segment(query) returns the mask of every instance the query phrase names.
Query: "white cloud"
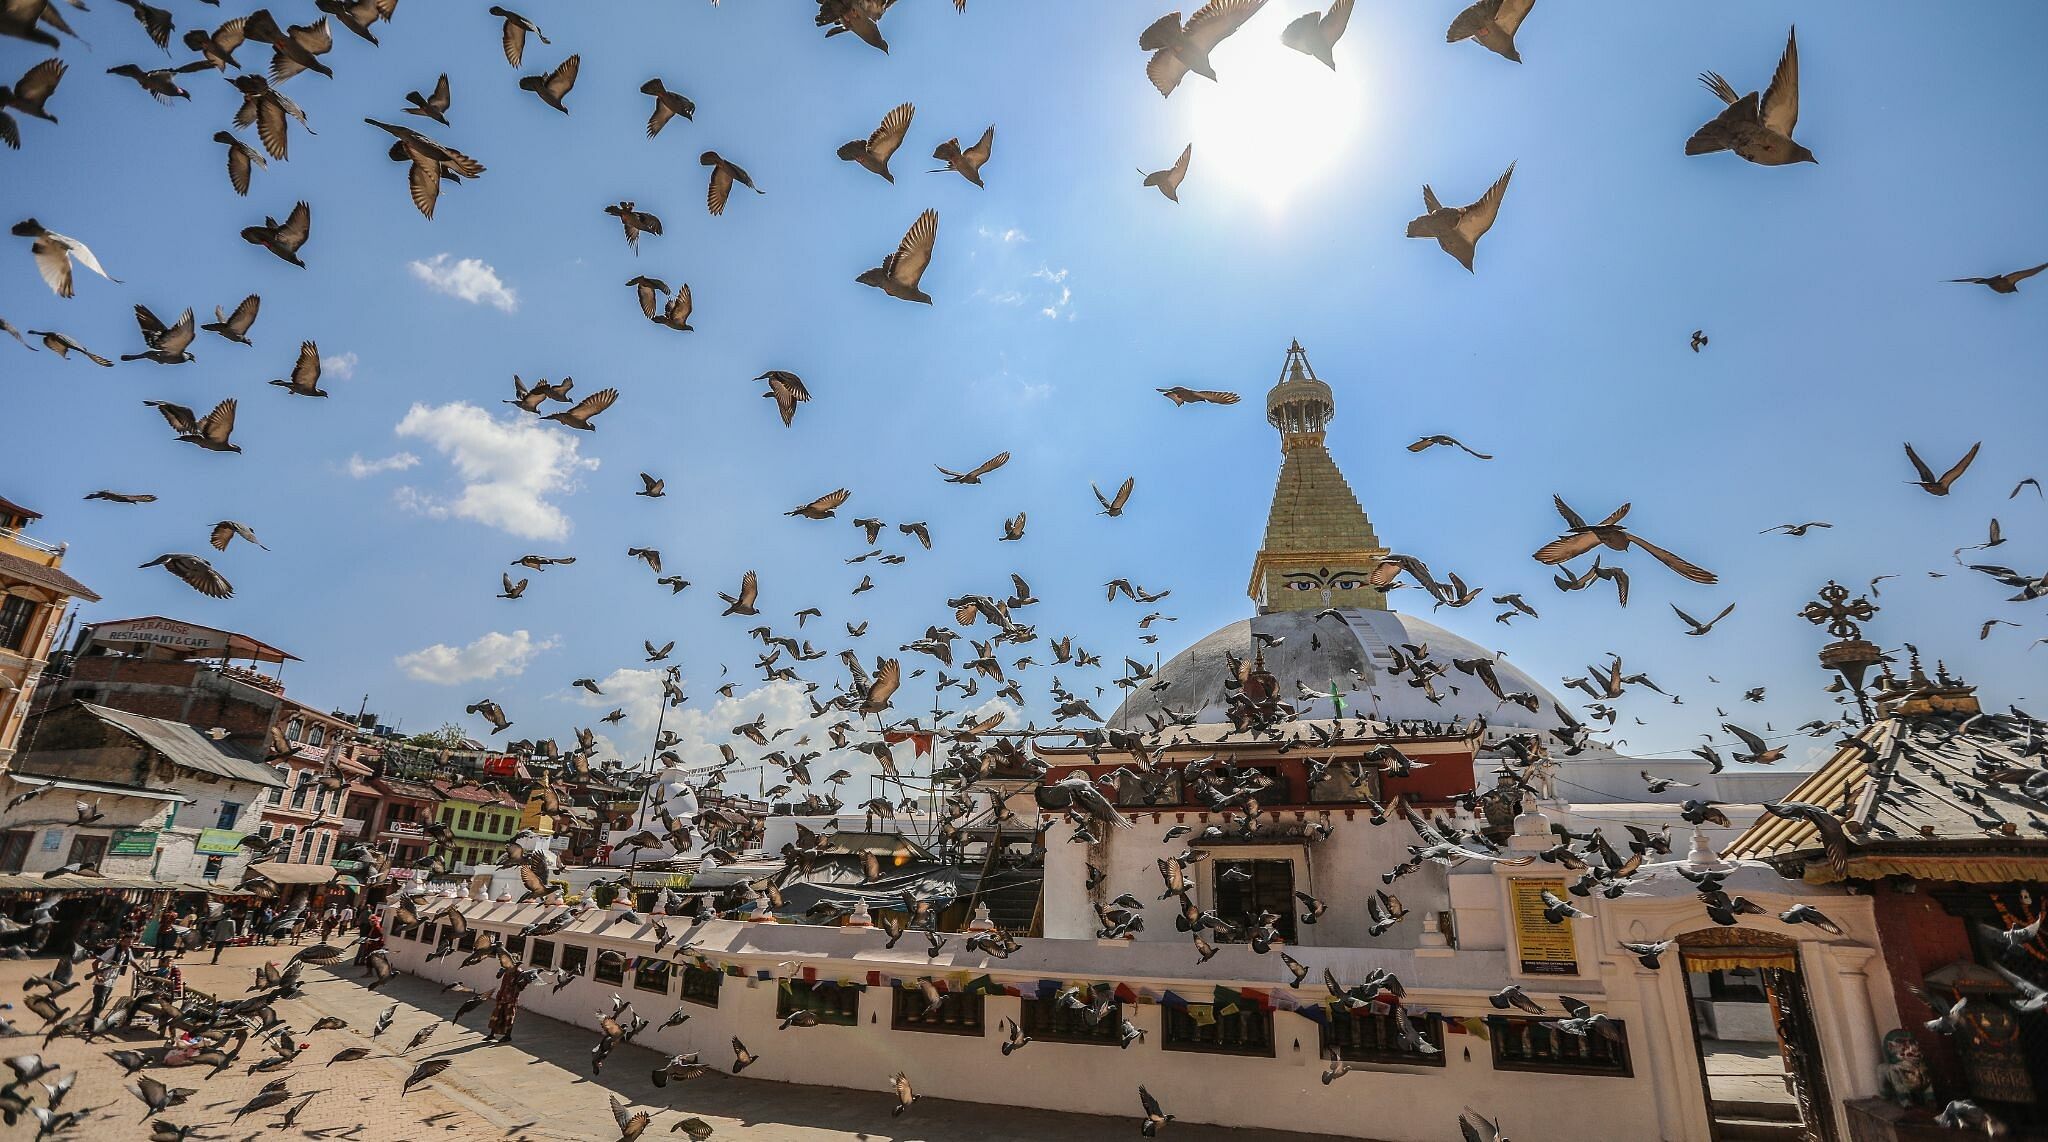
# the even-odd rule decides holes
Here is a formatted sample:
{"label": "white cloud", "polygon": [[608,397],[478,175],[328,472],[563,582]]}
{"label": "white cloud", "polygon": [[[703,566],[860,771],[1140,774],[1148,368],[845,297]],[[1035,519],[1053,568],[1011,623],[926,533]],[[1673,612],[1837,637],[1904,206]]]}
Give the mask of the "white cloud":
{"label": "white cloud", "polygon": [[477,258],[452,259],[451,254],[441,253],[428,260],[409,262],[409,269],[416,278],[436,291],[468,302],[489,304],[509,314],[517,309],[518,301],[515,291],[504,284],[490,265]]}
{"label": "white cloud", "polygon": [[358,453],[352,453],[345,465],[345,470],[351,478],[362,479],[386,472],[410,469],[419,463],[419,458],[410,452],[399,452],[392,455],[368,461]]}
{"label": "white cloud", "polygon": [[515,414],[496,416],[466,401],[434,406],[415,403],[395,429],[398,436],[424,440],[449,460],[463,487],[451,500],[409,487],[398,490],[400,506],[437,518],[455,517],[472,520],[523,538],[560,540],[570,532],[570,520],[548,497],[573,490],[578,472],[598,468],[598,460],[581,458],[578,442],[572,435]]}
{"label": "white cloud", "polygon": [[1042,317],[1056,319],[1063,315],[1071,318],[1070,306],[1073,292],[1066,284],[1070,271],[1064,267],[1056,270],[1043,266],[1031,275],[1036,279],[1045,281],[1056,290],[1050,301],[1039,309]]}
{"label": "white cloud", "polygon": [[977,226],[979,236],[984,239],[1007,245],[1030,241],[1027,234],[1017,227],[992,228],[986,225]]}
{"label": "white cloud", "polygon": [[541,652],[553,648],[554,640],[536,641],[526,629],[509,633],[489,632],[461,648],[438,643],[398,657],[395,662],[410,678],[429,683],[448,685],[522,674],[531,660]]}
{"label": "white cloud", "polygon": [[353,378],[359,361],[357,354],[353,352],[346,352],[339,355],[320,358],[323,374],[345,380]]}

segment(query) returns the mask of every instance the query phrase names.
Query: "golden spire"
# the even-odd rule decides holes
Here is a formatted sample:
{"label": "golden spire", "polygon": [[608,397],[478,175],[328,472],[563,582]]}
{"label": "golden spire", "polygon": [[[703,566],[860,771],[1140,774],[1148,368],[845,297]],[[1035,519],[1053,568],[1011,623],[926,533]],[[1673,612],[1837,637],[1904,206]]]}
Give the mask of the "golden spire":
{"label": "golden spire", "polygon": [[1263,543],[1254,564],[1248,591],[1261,612],[1319,610],[1327,606],[1386,610],[1385,595],[1364,582],[1386,549],[1380,544],[1365,513],[1325,447],[1325,427],[1336,413],[1331,387],[1317,378],[1298,340],[1290,345],[1278,381],[1267,395],[1268,420],[1280,433],[1283,458]]}

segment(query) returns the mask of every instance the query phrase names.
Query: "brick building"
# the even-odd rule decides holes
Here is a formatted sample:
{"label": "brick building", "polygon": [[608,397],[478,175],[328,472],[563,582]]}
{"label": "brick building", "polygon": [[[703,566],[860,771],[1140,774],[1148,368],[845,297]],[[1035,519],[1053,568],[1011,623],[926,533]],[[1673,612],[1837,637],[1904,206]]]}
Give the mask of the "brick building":
{"label": "brick building", "polygon": [[49,651],[70,599],[98,602],[99,596],[60,569],[66,550],[26,536],[25,531],[40,514],[0,497],[0,770],[6,769],[46,667]]}

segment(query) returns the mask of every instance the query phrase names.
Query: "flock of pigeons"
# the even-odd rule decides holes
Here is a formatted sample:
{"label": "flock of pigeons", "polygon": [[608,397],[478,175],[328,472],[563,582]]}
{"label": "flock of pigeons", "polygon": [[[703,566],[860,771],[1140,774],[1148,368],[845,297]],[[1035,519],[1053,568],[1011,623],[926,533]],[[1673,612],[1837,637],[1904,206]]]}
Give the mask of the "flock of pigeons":
{"label": "flock of pigeons", "polygon": [[[905,739],[931,733],[944,743],[945,766],[968,787],[999,767],[1044,769],[1013,737],[999,733],[1003,715],[977,717],[937,708],[951,690],[965,709],[986,690],[1020,707],[1029,704],[1023,681],[1034,669],[1097,669],[1103,661],[1067,637],[1046,637],[1044,652],[1026,652],[1042,638],[1028,610],[1039,601],[1024,578],[1012,574],[1008,589],[947,599],[950,616],[898,650],[930,661],[906,671],[903,658],[841,650],[836,657],[845,674],[827,700],[816,697],[825,684],[802,677],[800,665],[834,657],[813,643],[807,622],[822,619],[822,609],[811,605],[791,613],[795,631],[764,618],[762,578],[749,570],[731,594],[720,592],[721,616],[760,620],[750,632],[762,648],[754,665],[762,681],[802,683],[815,729],[803,724],[768,726],[765,717],[730,728],[733,735],[767,751],[763,761],[782,770],[775,799],[803,788],[805,812],[836,812],[845,806],[836,791],[854,775],[845,768],[815,780],[810,766],[839,748],[862,751],[901,793],[900,798],[876,797],[858,806],[873,819],[920,812],[894,752]],[[120,0],[155,45],[168,52],[175,39],[193,58],[161,68],[130,64],[107,69],[162,102],[191,98],[180,78],[214,71],[233,85],[241,100],[230,129],[216,133],[233,193],[247,195],[259,170],[289,160],[294,134],[311,134],[307,114],[286,91],[289,82],[307,74],[333,79],[334,23],[373,48],[384,25],[395,22],[399,0],[315,0],[322,17],[305,24],[282,23],[266,8],[176,36],[178,17],[143,0]],[[1796,34],[1790,34],[1767,88],[1743,94],[1716,72],[1701,79],[1723,106],[1684,143],[1687,155],[1728,151],[1753,164],[1775,166],[1818,161],[1794,136],[1798,116],[1799,72]],[[1715,574],[1645,538],[1624,524],[1630,505],[1622,505],[1593,523],[1558,499],[1565,532],[1533,553],[1537,563],[1558,568],[1554,582],[1561,592],[1611,584],[1625,607],[1630,586],[1628,569],[1613,561],[1633,549],[1693,583],[1715,584]],[[407,92],[401,109],[418,127],[371,118],[365,123],[390,137],[389,158],[405,167],[409,197],[422,216],[433,218],[442,186],[483,177],[484,164],[421,130],[429,124],[445,128],[461,113],[446,75],[425,90]],[[1137,44],[1147,55],[1144,73],[1162,96],[1170,96],[1189,75],[1220,81],[1212,54],[1266,6],[1269,0],[1212,0],[1184,20],[1174,12],[1143,28]],[[1108,690],[1069,684],[1054,673],[1048,688],[1061,729],[1092,748],[1135,758],[1141,787],[1152,780],[1144,760],[1181,741],[1195,713],[1167,711],[1138,733],[1089,728],[1102,719],[1092,704]],[[212,322],[199,323],[189,308],[168,321],[143,305],[133,307],[142,348],[120,360],[170,367],[191,363],[201,331],[247,347],[263,304],[253,293],[231,308],[217,308]],[[1578,899],[1619,894],[1637,876],[1645,855],[1669,853],[1669,839],[1634,829],[1625,859],[1597,832],[1564,836],[1544,857],[1583,874],[1570,891]],[[1423,187],[1424,213],[1407,225],[1409,237],[1431,239],[1470,271],[1480,240],[1495,223],[1514,170],[1512,163],[1493,185],[1469,205],[1446,207],[1430,186]],[[1538,613],[1518,592],[1490,596],[1455,573],[1439,577],[1421,559],[1395,553],[1372,573],[1372,585],[1386,591],[1409,584],[1426,592],[1437,606],[1464,607],[1484,597],[1503,609],[1494,618],[1503,625]],[[921,280],[937,249],[938,214],[928,208],[916,218],[895,248],[855,280],[900,300],[931,304]],[[573,380],[527,382],[515,377],[511,406],[568,430],[596,432],[600,418],[622,398],[617,388],[576,395]],[[68,64],[60,56],[34,64],[12,87],[0,87],[0,142],[20,148],[25,118],[56,123]],[[1200,856],[1182,855],[1185,859],[1159,862],[1168,892],[1183,902],[1177,919],[1204,961],[1215,952],[1204,931],[1247,940],[1262,951],[1274,946],[1276,916],[1222,918],[1196,910],[1185,890],[1185,867]],[[73,298],[78,268],[117,282],[86,244],[25,217],[10,232],[26,242],[39,274],[57,297]],[[644,833],[638,842],[646,848],[692,848],[728,864],[759,836],[759,820],[715,812],[693,821],[666,820],[662,834]],[[578,781],[595,776],[627,781],[624,770],[598,762],[596,732],[579,727],[572,749],[540,736],[510,743],[511,748],[559,775],[564,785],[547,793],[563,811]],[[1446,35],[1450,42],[1471,40],[1508,60],[1521,62],[1516,37],[1534,5],[1532,0],[1480,0],[1457,15]],[[230,396],[202,409],[162,400],[144,402],[162,416],[176,440],[215,453],[240,453],[234,438],[238,400]],[[1385,875],[1387,884],[1426,863],[1509,859],[1477,835],[1449,835],[1398,807],[1374,807],[1374,821],[1401,816],[1412,824],[1421,843],[1411,847],[1412,860]],[[7,0],[0,4],[0,34],[59,50],[75,35],[64,9],[85,7],[76,0]],[[888,111],[870,134],[838,147],[837,158],[893,184],[892,160],[907,141],[917,109],[907,102]],[[1396,672],[1434,701],[1441,701],[1453,670],[1482,681],[1503,702],[1529,703],[1534,696],[1502,693],[1487,661],[1441,663],[1424,647],[1403,647]],[[911,541],[928,551],[934,542],[927,522],[863,517],[850,521],[865,540],[848,564],[902,565],[909,557]],[[1337,0],[1327,8],[1302,13],[1281,30],[1283,43],[1332,69],[1354,0]],[[302,201],[240,234],[247,243],[299,268],[314,236],[313,206]],[[886,53],[882,26],[897,0],[817,0],[816,24],[828,36],[848,35]],[[1618,656],[1565,683],[1589,695],[1588,718],[1613,726],[1618,715],[1612,703],[1635,686],[1663,692],[1643,671],[1627,672]],[[642,274],[627,282],[643,318],[677,332],[689,332],[693,304],[689,285]],[[1218,809],[1255,810],[1264,777],[1225,762],[1183,776],[1191,788]],[[1085,782],[1048,784],[1046,807],[1065,811],[1079,839],[1122,819],[1099,791]],[[991,124],[969,143],[949,137],[931,152],[939,166],[980,188],[995,151],[996,129]],[[581,58],[573,53],[517,81],[516,87],[556,111],[571,115]],[[998,797],[983,805],[970,795],[955,794],[932,825],[943,839],[989,822],[1032,832],[1035,824],[1008,819]],[[142,565],[163,568],[205,596],[228,599],[234,588],[209,556],[169,551]],[[706,172],[706,209],[716,216],[730,208],[736,187],[765,194],[745,167],[709,149],[699,157]],[[638,89],[652,101],[646,132],[651,137],[695,117],[695,103],[654,76]],[[552,45],[538,24],[516,11],[491,6],[507,64],[521,70],[529,39]],[[303,341],[288,377],[268,382],[294,398],[326,398],[318,345]],[[101,367],[115,364],[56,329],[17,329],[0,317],[0,328],[28,349],[43,348],[67,359],[73,352]],[[758,376],[785,427],[811,398],[804,379],[792,373],[773,369]],[[931,718],[887,718],[899,687],[930,670],[936,674]],[[1915,485],[1932,496],[1946,496],[1978,456],[1975,447],[1939,475],[1907,444]],[[2025,602],[2048,596],[2048,576],[1990,563],[1963,565],[2017,591],[2012,601]],[[662,220],[629,199],[604,208],[619,224],[628,248],[663,232]],[[275,1036],[276,1026],[249,1025],[262,1005],[224,1012],[178,1012],[177,1017],[219,1031]],[[1784,747],[1731,720],[1722,726],[1740,745],[1733,760],[1765,765],[1784,756]],[[1249,740],[1280,735],[1292,709],[1247,700],[1240,732]],[[536,575],[576,561],[574,556],[529,554],[513,563],[531,575],[516,579],[502,572],[502,599],[522,599]],[[1731,924],[1749,902],[1724,891],[1717,877],[1699,877],[1701,904],[1718,920]],[[1328,978],[1332,995],[1346,1002],[1376,1002],[1401,993],[1392,976],[1347,986]],[[1147,186],[1176,202],[1192,161],[1192,144],[1167,169],[1141,173]],[[835,520],[852,495],[840,487],[789,510],[788,516],[809,521]],[[1011,457],[1005,452],[958,470],[935,466],[946,484],[973,486],[996,474]],[[1553,737],[1567,756],[1587,747],[1592,729],[1560,705]],[[1117,579],[1106,584],[1107,598],[1147,609],[1170,594]],[[693,585],[672,570],[665,574],[661,550],[637,547],[627,551],[675,594]],[[1234,405],[1235,393],[1174,387],[1158,390],[1175,405]],[[236,539],[262,547],[250,525],[223,519],[208,533],[209,546],[224,553]],[[2046,263],[2025,270],[1956,280],[2011,295]],[[1166,689],[1149,664],[1125,657],[1119,689]],[[1137,900],[1119,900],[1101,912],[1106,933],[1142,923]],[[1127,478],[1110,493],[1093,488],[1103,515],[1114,518],[1127,512],[1136,480]],[[1386,732],[1361,710],[1355,727],[1317,728],[1312,745],[1326,745],[1349,732],[1368,737]],[[604,1044],[629,1040],[645,1022],[621,1008],[612,1012]],[[1552,1025],[1571,1034],[1600,1034],[1600,1016],[1573,1009]],[[487,697],[468,706],[499,734],[515,722],[497,702]],[[1382,892],[1369,901],[1376,925],[1398,923],[1405,912],[1397,898]],[[1468,1111],[1459,1122],[1465,1138],[1497,1142],[1499,1127]],[[1492,458],[1448,435],[1421,437],[1409,449],[1455,448],[1482,462]],[[1673,606],[1690,636],[1706,636],[1735,609],[1731,602],[1705,623]],[[664,666],[664,703],[673,708],[685,700],[679,666]],[[681,765],[678,736],[670,731],[656,737],[651,753],[662,761]],[[147,504],[156,498],[147,492],[102,490],[86,498],[120,504]],[[1157,624],[1175,621],[1162,611],[1148,610],[1136,621],[1141,643],[1155,643]],[[1173,1119],[1141,1088],[1146,1136]],[[1529,766],[1546,752],[1532,734],[1508,740]],[[786,876],[800,873],[816,848],[806,844],[784,854]],[[1712,821],[1719,812],[1709,801],[1688,801],[1683,808],[1688,822]],[[636,495],[652,499],[666,495],[666,480],[644,472]],[[1021,540],[1029,523],[1022,511],[1005,521],[999,541]],[[1582,913],[1570,899],[1552,897],[1546,911],[1556,922]],[[706,779],[714,789],[741,759],[730,745],[723,747],[724,764]],[[1808,520],[1767,529],[1795,537],[1832,525]],[[1779,917],[1790,923],[1832,923],[1806,905]],[[907,1077],[892,1078],[900,1114],[916,1100]],[[1815,807],[1786,803],[1771,811],[1820,823]],[[648,1124],[618,1109],[620,1130],[629,1140]],[[646,642],[646,664],[664,663],[675,648]],[[701,1073],[695,1059],[671,1061],[670,1078]],[[1798,730],[1817,737],[1839,728],[1841,722],[1815,720]],[[1712,741],[1695,751],[1718,771],[1724,760]],[[2002,527],[1994,518],[1981,551],[2005,543]],[[1496,997],[1499,1006],[1532,1006],[1511,988]],[[1302,923],[1312,923],[1325,905],[1304,897]],[[1629,948],[1654,968],[1661,945]],[[847,640],[864,637],[868,623],[844,623]],[[574,685],[594,695],[604,693],[596,678],[581,678]],[[735,1040],[735,1073],[754,1057]],[[1653,792],[1681,783],[1643,775]],[[1287,680],[1304,694],[1327,680]],[[1029,1042],[1014,1027],[1005,1054]],[[2030,477],[2014,487],[2012,496],[2042,487]],[[277,983],[273,998],[295,987],[296,975]],[[739,682],[729,679],[718,688],[721,696],[733,697]],[[864,574],[853,596],[874,588],[873,576]],[[2016,625],[1996,618],[1983,625],[1983,638],[2000,625]],[[1064,998],[1086,1010],[1090,999],[1077,993]],[[1708,343],[1702,330],[1690,342],[1695,353]],[[1591,553],[1592,563],[1575,572],[1569,564]],[[1754,686],[1743,697],[1760,703],[1764,690]],[[1341,623],[1344,616],[1333,609],[1317,617]],[[602,720],[613,724],[627,716],[619,708]],[[52,1095],[46,1112],[54,1115],[62,1095]],[[935,955],[943,937],[928,928]],[[778,891],[773,879],[759,887],[764,895]],[[1337,1059],[1326,1082],[1345,1073]],[[255,146],[236,132],[255,129]],[[930,912],[907,901],[912,917]],[[1258,814],[1247,810],[1236,819],[1249,822]],[[1391,744],[1394,764],[1406,764]],[[515,963],[500,963],[507,970],[526,970]],[[572,908],[555,916],[565,925]]]}

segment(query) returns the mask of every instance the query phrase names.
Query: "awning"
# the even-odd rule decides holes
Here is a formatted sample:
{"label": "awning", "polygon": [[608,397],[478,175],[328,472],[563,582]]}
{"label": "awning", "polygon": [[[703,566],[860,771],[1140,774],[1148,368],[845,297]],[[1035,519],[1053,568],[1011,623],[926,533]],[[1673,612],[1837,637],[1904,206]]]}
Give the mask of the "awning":
{"label": "awning", "polygon": [[361,888],[361,882],[353,876],[341,874],[335,877],[331,884],[332,886],[352,889]]}
{"label": "awning", "polygon": [[70,778],[57,778],[9,770],[6,777],[21,784],[34,787],[48,786],[57,789],[176,803],[193,803],[194,799],[185,795],[143,788]]}
{"label": "awning", "polygon": [[280,864],[265,862],[248,866],[243,879],[260,878],[280,886],[323,885],[332,881],[337,874],[335,869],[329,864]]}
{"label": "awning", "polygon": [[49,878],[33,873],[0,874],[0,891],[113,890],[162,890],[178,892],[192,891],[182,883],[132,877],[89,877],[69,873]]}

